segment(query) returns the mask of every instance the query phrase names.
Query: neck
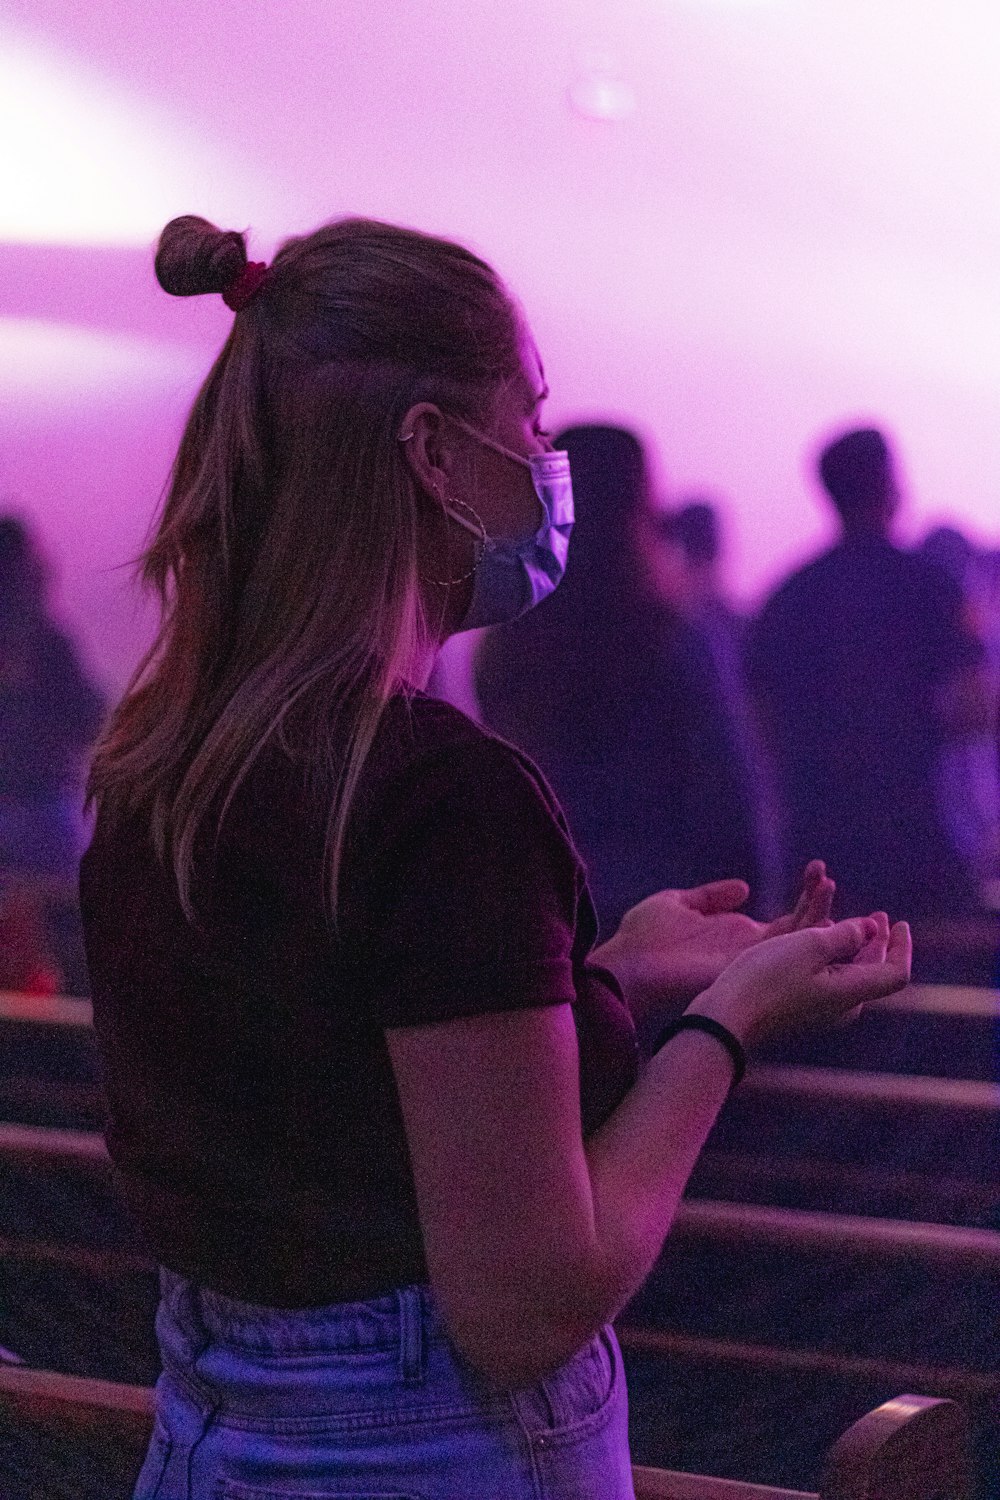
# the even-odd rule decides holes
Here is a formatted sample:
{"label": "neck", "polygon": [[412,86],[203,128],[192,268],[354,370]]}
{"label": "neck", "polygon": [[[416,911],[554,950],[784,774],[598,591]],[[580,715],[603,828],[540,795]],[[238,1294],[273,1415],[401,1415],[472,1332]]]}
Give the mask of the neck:
{"label": "neck", "polygon": [[890,527],[879,522],[853,522],[849,524],[844,524],[842,530],[844,540],[850,542],[877,541],[890,542]]}

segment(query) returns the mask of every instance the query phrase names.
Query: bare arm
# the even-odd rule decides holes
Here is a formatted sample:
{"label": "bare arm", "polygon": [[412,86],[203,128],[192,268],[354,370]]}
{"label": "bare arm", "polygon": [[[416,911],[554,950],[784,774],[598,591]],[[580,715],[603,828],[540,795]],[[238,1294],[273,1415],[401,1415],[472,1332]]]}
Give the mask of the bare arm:
{"label": "bare arm", "polygon": [[636,1088],[585,1148],[581,1131],[576,1034],[571,1009],[563,1006],[391,1031],[387,1034],[406,1124],[431,1279],[454,1339],[472,1361],[503,1385],[526,1384],[561,1363],[622,1307],[652,1266],[699,1151],[727,1093],[732,1071],[725,1051],[708,1037],[686,1034],[652,1060]]}
{"label": "bare arm", "polygon": [[[655,1056],[617,1110],[585,1144],[581,1132],[576,1036],[571,1009],[560,1006],[387,1031],[407,1131],[430,1274],[452,1336],[470,1360],[503,1386],[529,1382],[562,1362],[636,1292],[656,1259],[697,1156],[727,1094],[732,1070],[726,1053],[712,1037],[686,1032]],[[869,961],[830,971],[830,960],[852,960],[871,944],[872,928],[856,922],[762,942],[736,961],[695,1005],[749,1038],[767,1029],[778,1013],[830,1020],[862,1000],[898,988],[906,981],[908,935],[902,925]]]}

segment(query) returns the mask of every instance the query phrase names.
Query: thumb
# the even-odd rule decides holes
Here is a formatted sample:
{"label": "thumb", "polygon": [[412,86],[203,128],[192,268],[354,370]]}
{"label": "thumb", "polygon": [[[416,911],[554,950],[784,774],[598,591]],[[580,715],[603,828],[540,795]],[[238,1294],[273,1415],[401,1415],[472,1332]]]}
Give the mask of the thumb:
{"label": "thumb", "polygon": [[748,900],[750,892],[749,884],[739,879],[723,879],[679,892],[679,896],[685,906],[706,915],[712,915],[736,911]]}

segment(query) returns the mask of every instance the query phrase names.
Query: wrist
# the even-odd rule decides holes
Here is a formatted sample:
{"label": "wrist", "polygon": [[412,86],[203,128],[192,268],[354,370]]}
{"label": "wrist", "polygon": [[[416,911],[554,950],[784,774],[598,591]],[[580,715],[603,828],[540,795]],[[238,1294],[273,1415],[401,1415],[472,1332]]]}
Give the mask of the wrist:
{"label": "wrist", "polygon": [[725,1050],[728,1055],[732,1069],[730,1093],[741,1083],[746,1071],[747,1058],[742,1042],[729,1027],[712,1017],[689,1009],[685,1014],[668,1025],[660,1034],[655,1049],[656,1053],[680,1034],[687,1031],[698,1031],[706,1034]]}
{"label": "wrist", "polygon": [[731,1032],[743,1047],[751,1047],[759,1031],[759,1021],[755,1007],[747,998],[735,995],[725,986],[716,982],[696,997],[685,1013],[704,1016],[717,1022]]}
{"label": "wrist", "polygon": [[586,968],[603,969],[612,975],[622,993],[629,1010],[635,1015],[635,994],[637,987],[634,960],[616,940],[614,936],[591,951],[586,960]]}

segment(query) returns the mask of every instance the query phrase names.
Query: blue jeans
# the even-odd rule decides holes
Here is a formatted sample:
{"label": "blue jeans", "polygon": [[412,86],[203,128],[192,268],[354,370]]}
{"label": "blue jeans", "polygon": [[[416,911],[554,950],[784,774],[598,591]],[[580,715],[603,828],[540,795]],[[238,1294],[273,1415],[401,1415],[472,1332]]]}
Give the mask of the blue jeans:
{"label": "blue jeans", "polygon": [[503,1391],[492,1387],[457,1354],[426,1287],[408,1287],[376,1300],[300,1310],[269,1309],[224,1298],[164,1270],[157,1329],[164,1369],[157,1386],[157,1421],[133,1500],[463,1500],[633,1500],[627,1433],[627,1405],[620,1351],[611,1328],[605,1329],[555,1373],[525,1390]]}

